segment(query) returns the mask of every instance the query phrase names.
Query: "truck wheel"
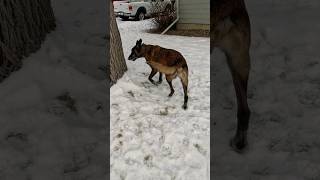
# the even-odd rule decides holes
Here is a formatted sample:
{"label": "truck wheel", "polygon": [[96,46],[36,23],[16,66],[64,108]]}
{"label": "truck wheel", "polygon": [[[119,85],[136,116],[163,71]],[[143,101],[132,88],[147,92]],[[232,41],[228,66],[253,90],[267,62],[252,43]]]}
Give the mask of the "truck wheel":
{"label": "truck wheel", "polygon": [[143,11],[139,10],[136,15],[136,20],[139,20],[140,21],[145,19],[145,13]]}
{"label": "truck wheel", "polygon": [[125,21],[126,21],[130,18],[127,16],[122,16],[121,19]]}

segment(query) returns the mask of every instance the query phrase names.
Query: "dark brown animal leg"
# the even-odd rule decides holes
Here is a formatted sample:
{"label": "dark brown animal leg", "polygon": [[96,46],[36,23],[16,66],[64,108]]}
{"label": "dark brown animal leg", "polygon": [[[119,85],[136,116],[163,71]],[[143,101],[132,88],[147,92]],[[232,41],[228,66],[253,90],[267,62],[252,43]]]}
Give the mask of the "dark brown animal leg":
{"label": "dark brown animal leg", "polygon": [[182,107],[183,109],[187,109],[188,97],[188,92],[187,94],[188,86],[188,72],[187,68],[183,68],[179,70],[178,71],[178,75],[181,81],[183,87],[184,93],[184,103]]}
{"label": "dark brown animal leg", "polygon": [[159,81],[158,82],[159,84],[162,83],[162,74],[163,73],[159,72]]}
{"label": "dark brown animal leg", "polygon": [[156,85],[156,84],[152,78],[154,77],[154,76],[158,71],[156,69],[152,68],[152,70],[148,78],[151,83]]}
{"label": "dark brown animal leg", "polygon": [[172,85],[172,79],[174,78],[170,77],[172,76],[166,75],[166,79],[170,87],[170,94],[167,96],[171,97],[174,93],[175,92]]}
{"label": "dark brown animal leg", "polygon": [[232,74],[234,86],[237,98],[237,106],[238,104],[237,117],[238,121],[236,133],[234,137],[231,141],[231,145],[237,150],[242,150],[247,144],[247,133],[250,115],[250,110],[248,106],[247,99],[247,85],[249,73],[250,65],[250,61],[249,54],[248,50],[244,50],[240,48],[234,52],[231,51],[231,54],[226,53],[228,61],[229,66]]}
{"label": "dark brown animal leg", "polygon": [[241,152],[247,146],[247,132],[249,124],[250,112],[247,101],[247,88],[250,66],[250,59],[249,52],[251,35],[250,20],[246,9],[244,0],[221,0],[215,5],[211,11],[211,21],[210,25],[211,33],[211,47],[217,47],[224,51],[227,57],[229,68],[232,74],[233,82],[237,98],[237,117],[238,121],[236,134],[231,141],[231,145],[237,152]]}
{"label": "dark brown animal leg", "polygon": [[237,130],[235,135],[231,141],[231,145],[236,151],[240,152],[246,147],[247,143],[247,132],[249,124],[250,112],[247,101],[247,84],[249,75],[250,67],[250,57],[249,53],[250,43],[250,24],[248,16],[242,13],[243,17],[241,18],[235,18],[238,16],[233,16],[226,20],[222,20],[219,25],[217,25],[215,41],[213,46],[221,48],[224,52],[227,58],[228,65],[232,75],[233,81],[234,86],[237,98]]}
{"label": "dark brown animal leg", "polygon": [[183,83],[184,95],[184,103],[182,107],[184,108],[182,109],[187,109],[188,97],[187,92],[187,88],[188,86],[184,84]]}
{"label": "dark brown animal leg", "polygon": [[240,79],[239,77],[234,77],[234,84],[236,92],[237,98],[238,109],[237,113],[237,117],[238,121],[236,134],[234,138],[232,139],[231,144],[233,146],[240,150],[244,148],[247,144],[247,133],[250,115],[250,111],[247,102],[247,80]]}

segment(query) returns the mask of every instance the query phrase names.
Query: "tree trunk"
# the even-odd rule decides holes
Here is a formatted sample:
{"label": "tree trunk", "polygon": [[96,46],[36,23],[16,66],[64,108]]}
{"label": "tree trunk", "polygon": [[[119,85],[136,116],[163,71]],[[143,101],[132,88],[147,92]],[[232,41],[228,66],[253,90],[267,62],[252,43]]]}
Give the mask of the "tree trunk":
{"label": "tree trunk", "polygon": [[55,20],[50,0],[0,0],[0,81],[7,77],[11,72],[20,68],[22,64],[21,59],[29,55],[39,49],[43,40],[45,39],[46,34],[55,28]]}
{"label": "tree trunk", "polygon": [[110,74],[110,84],[113,85],[120,78],[121,78],[127,69],[125,58],[123,53],[123,49],[122,45],[121,38],[116,21],[113,9],[113,5],[111,0],[110,3],[110,15],[111,19],[110,28]]}

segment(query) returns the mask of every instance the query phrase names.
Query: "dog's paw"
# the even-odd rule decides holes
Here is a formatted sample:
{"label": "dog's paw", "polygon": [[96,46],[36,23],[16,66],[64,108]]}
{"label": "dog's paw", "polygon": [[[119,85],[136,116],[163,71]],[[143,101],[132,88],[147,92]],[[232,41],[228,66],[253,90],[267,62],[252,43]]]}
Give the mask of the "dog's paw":
{"label": "dog's paw", "polygon": [[181,107],[185,110],[187,109],[187,104],[185,104]]}
{"label": "dog's paw", "polygon": [[168,97],[172,97],[174,93],[174,91],[171,91],[169,95],[168,96]]}
{"label": "dog's paw", "polygon": [[235,151],[238,153],[244,153],[246,151],[248,144],[246,139],[247,138],[243,137],[236,136],[230,140],[230,145],[233,149]]}
{"label": "dog's paw", "polygon": [[157,86],[158,84],[158,83],[152,80],[149,80],[152,84]]}
{"label": "dog's paw", "polygon": [[152,84],[158,86],[160,84],[156,82],[152,82]]}

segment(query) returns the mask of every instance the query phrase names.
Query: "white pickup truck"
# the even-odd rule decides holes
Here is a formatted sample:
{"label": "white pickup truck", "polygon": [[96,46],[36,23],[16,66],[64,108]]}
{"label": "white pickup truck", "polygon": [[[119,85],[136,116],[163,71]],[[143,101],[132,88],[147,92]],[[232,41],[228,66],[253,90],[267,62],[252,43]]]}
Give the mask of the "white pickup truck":
{"label": "white pickup truck", "polygon": [[131,17],[135,18],[137,20],[144,20],[146,16],[147,17],[151,17],[154,13],[158,13],[164,11],[170,11],[172,4],[171,5],[171,0],[119,0],[121,1],[114,0],[116,1],[113,1],[114,8],[114,12],[116,16],[121,18],[125,20],[129,19]]}

